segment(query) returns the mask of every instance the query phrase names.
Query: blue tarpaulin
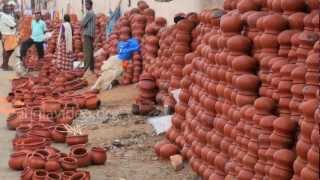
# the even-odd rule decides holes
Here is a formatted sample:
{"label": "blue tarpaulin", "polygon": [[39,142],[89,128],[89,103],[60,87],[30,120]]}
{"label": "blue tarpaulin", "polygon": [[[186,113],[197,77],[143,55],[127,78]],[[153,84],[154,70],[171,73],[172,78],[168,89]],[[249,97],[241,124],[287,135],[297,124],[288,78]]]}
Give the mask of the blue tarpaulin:
{"label": "blue tarpaulin", "polygon": [[107,22],[106,32],[106,36],[108,39],[108,37],[111,33],[112,32],[115,25],[118,19],[120,18],[121,14],[121,10],[120,5],[115,9],[114,13],[110,8],[109,11],[109,15],[110,19],[108,24]]}
{"label": "blue tarpaulin", "polygon": [[136,52],[140,50],[140,46],[139,42],[136,38],[132,38],[125,41],[119,41],[118,46],[117,44],[118,54],[118,58],[122,60],[130,60],[134,52]]}

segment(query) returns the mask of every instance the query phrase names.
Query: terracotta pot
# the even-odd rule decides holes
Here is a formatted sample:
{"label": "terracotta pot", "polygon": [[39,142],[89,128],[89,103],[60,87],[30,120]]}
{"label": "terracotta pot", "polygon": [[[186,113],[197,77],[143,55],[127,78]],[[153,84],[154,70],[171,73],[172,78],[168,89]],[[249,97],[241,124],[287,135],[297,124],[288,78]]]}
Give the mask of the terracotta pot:
{"label": "terracotta pot", "polygon": [[76,158],[77,160],[78,167],[86,167],[90,165],[91,163],[91,159],[90,155],[84,147],[76,147],[71,149],[73,150],[70,152],[70,156]]}
{"label": "terracotta pot", "polygon": [[66,171],[73,171],[77,169],[78,167],[77,163],[77,159],[72,157],[63,157],[65,158],[61,158],[60,161],[61,167]]}
{"label": "terracotta pot", "polygon": [[33,176],[32,175],[32,180],[45,180],[46,177],[48,173],[44,170],[38,169],[36,171],[35,169]]}
{"label": "terracotta pot", "polygon": [[85,97],[86,99],[86,103],[85,107],[88,109],[92,109],[93,110],[99,108],[99,107],[101,103],[101,102],[96,95],[87,95],[89,96]]}
{"label": "terracotta pot", "polygon": [[51,154],[53,155],[49,155],[47,158],[47,162],[45,164],[45,170],[47,170],[49,172],[55,172],[61,170],[61,166],[59,160],[60,156],[57,154]]}
{"label": "terracotta pot", "polygon": [[54,142],[61,142],[61,143],[65,142],[67,134],[67,131],[63,124],[59,124],[61,125],[56,125],[51,132],[51,136]]}
{"label": "terracotta pot", "polygon": [[34,169],[33,171],[30,167],[26,167],[22,172],[20,177],[21,179],[22,180],[31,180],[34,173]]}
{"label": "terracotta pot", "polygon": [[161,157],[165,159],[168,159],[169,157],[178,153],[178,147],[172,144],[164,144],[160,149],[160,153],[159,151],[160,157]]}
{"label": "terracotta pot", "polygon": [[71,176],[75,174],[75,171],[63,171],[61,175],[62,176],[62,180],[68,180],[72,177]]}
{"label": "terracotta pot", "polygon": [[14,113],[11,113],[7,119],[7,125],[8,129],[13,130],[14,130],[18,127],[20,120],[18,114]]}
{"label": "terracotta pot", "polygon": [[91,158],[93,164],[97,165],[101,165],[105,164],[105,163],[107,159],[107,154],[105,149],[103,148],[95,147],[94,146],[91,150],[90,154]]}
{"label": "terracotta pot", "polygon": [[61,105],[58,101],[50,100],[45,100],[47,101],[43,101],[41,104],[41,107],[40,108],[42,112],[49,113],[58,113],[61,109]]}
{"label": "terracotta pot", "polygon": [[70,178],[70,180],[90,180],[90,174],[87,172],[77,172],[73,174]]}
{"label": "terracotta pot", "polygon": [[88,135],[78,135],[74,136],[72,135],[68,135],[66,138],[66,142],[69,146],[81,144],[86,144],[88,141]]}
{"label": "terracotta pot", "polygon": [[23,166],[22,166],[24,161],[27,156],[27,152],[25,151],[18,151],[20,152],[15,152],[10,155],[10,158],[8,163],[10,168],[14,170],[23,170]]}

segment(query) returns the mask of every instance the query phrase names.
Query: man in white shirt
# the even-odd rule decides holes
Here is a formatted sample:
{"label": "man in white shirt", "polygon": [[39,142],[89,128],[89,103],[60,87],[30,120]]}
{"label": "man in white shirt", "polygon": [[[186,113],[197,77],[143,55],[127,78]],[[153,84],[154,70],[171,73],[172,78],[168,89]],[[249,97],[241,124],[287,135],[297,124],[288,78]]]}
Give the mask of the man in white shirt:
{"label": "man in white shirt", "polygon": [[0,32],[2,37],[3,49],[3,63],[1,67],[4,70],[12,70],[12,68],[8,66],[9,59],[13,52],[16,47],[17,47],[18,43],[18,39],[16,33],[16,23],[14,17],[10,15],[10,6],[7,4],[6,3],[3,7],[3,12],[0,13]]}

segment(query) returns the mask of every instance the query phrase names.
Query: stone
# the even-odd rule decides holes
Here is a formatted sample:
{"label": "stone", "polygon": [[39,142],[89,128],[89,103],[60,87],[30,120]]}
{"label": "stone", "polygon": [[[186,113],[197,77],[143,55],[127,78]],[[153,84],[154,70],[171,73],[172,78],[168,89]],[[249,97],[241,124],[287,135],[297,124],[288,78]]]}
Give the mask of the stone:
{"label": "stone", "polygon": [[179,170],[183,169],[184,165],[183,164],[183,157],[180,155],[172,155],[174,156],[170,156],[170,158],[171,164],[175,171],[179,171]]}

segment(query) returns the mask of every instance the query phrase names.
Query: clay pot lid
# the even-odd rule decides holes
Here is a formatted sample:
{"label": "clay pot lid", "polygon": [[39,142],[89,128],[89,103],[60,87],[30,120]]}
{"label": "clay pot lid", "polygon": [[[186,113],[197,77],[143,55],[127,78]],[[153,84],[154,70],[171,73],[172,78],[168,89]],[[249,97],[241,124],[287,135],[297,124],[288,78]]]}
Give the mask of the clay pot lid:
{"label": "clay pot lid", "polygon": [[220,27],[223,32],[240,32],[242,29],[242,22],[240,17],[241,16],[237,15],[238,16],[234,15],[227,14],[223,16],[222,17],[220,21]]}
{"label": "clay pot lid", "polygon": [[236,87],[240,90],[242,91],[257,92],[260,84],[260,80],[259,80],[258,76],[251,74],[240,75],[236,80]]}
{"label": "clay pot lid", "polygon": [[285,149],[281,149],[277,151],[273,154],[274,163],[278,165],[280,167],[292,167],[293,163],[294,162],[296,158],[296,154],[291,150]]}
{"label": "clay pot lid", "polygon": [[310,55],[309,55],[307,59],[306,58],[306,63],[308,70],[309,68],[312,69],[316,68],[316,69],[320,67],[320,58],[319,60],[320,54],[318,53],[314,53]]}
{"label": "clay pot lid", "polygon": [[303,0],[293,0],[295,1],[289,0],[281,0],[281,6],[282,10],[286,13],[287,12],[296,12],[303,11],[306,6],[305,1]]}
{"label": "clay pot lid", "polygon": [[291,78],[291,73],[296,67],[296,65],[294,64],[287,64],[280,69],[280,74],[282,78],[282,79],[286,79],[290,80]]}
{"label": "clay pot lid", "polygon": [[278,41],[281,47],[281,45],[286,45],[290,46],[291,44],[291,40],[292,36],[298,32],[297,30],[284,30],[286,31],[282,31],[278,36]]}
{"label": "clay pot lid", "polygon": [[233,59],[232,64],[232,69],[234,69],[234,71],[249,72],[253,72],[257,67],[257,63],[256,59],[253,58],[249,56],[243,55],[244,56],[239,56]]}
{"label": "clay pot lid", "polygon": [[264,17],[263,24],[263,26],[266,32],[277,33],[282,31],[286,29],[287,29],[288,25],[288,21],[282,16],[278,14],[271,14],[273,15],[268,15]]}
{"label": "clay pot lid", "polygon": [[287,58],[281,57],[277,57],[272,59],[275,59],[275,62],[272,64],[271,69],[273,73],[281,72],[280,71],[280,70],[283,66],[287,64],[288,62]]}
{"label": "clay pot lid", "polygon": [[298,39],[299,37],[299,43],[305,45],[313,47],[315,43],[315,42],[319,40],[319,35],[317,33],[309,31],[304,31],[299,35]]}
{"label": "clay pot lid", "polygon": [[265,12],[257,11],[259,12],[254,12],[250,14],[249,15],[247,18],[247,23],[250,29],[251,28],[256,28],[256,26],[258,19],[268,14]]}
{"label": "clay pot lid", "polygon": [[275,109],[276,105],[274,101],[270,98],[266,97],[261,97],[257,99],[256,99],[254,103],[254,106],[256,110],[261,111],[267,112],[271,112]]}
{"label": "clay pot lid", "polygon": [[276,118],[277,120],[277,116],[271,115],[269,116],[263,116],[260,121],[259,124],[263,129],[268,129],[266,130],[272,131],[273,129],[273,123]]}
{"label": "clay pot lid", "polygon": [[301,112],[302,112],[305,117],[313,117],[316,110],[319,104],[319,101],[317,99],[314,99],[306,101],[301,104],[300,104],[299,108]]}
{"label": "clay pot lid", "polygon": [[305,74],[307,71],[305,67],[306,66],[299,66],[295,68],[291,73],[291,78],[292,78],[294,83],[304,83],[305,81]]}
{"label": "clay pot lid", "polygon": [[229,40],[227,42],[227,47],[228,47],[230,51],[243,52],[248,52],[251,48],[251,41],[248,37],[240,35],[236,35],[229,38]]}

